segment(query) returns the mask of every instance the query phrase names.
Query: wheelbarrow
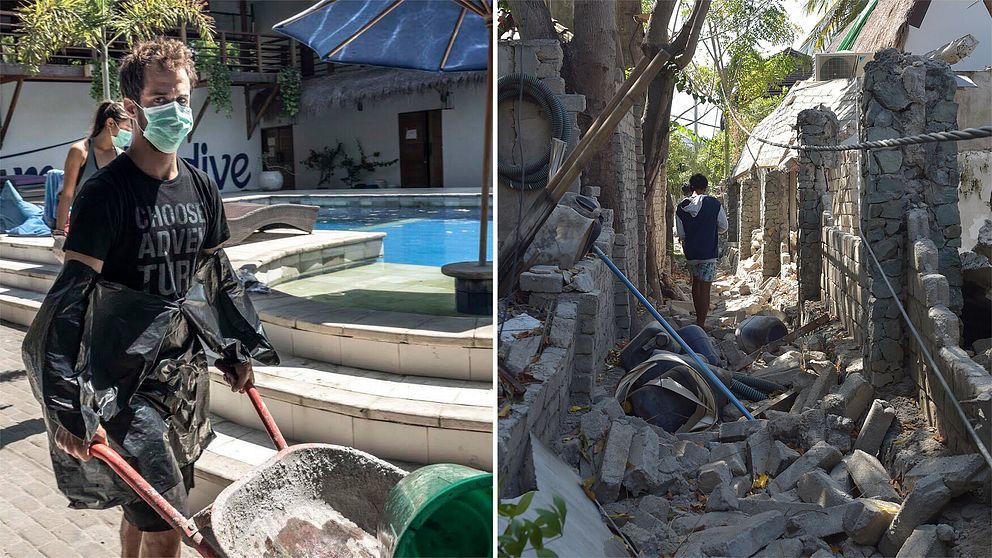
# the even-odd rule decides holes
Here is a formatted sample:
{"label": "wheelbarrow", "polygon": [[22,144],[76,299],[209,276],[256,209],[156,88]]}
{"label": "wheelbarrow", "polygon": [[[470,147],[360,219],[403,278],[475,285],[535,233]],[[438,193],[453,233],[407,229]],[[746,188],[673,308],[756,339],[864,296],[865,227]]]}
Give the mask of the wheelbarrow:
{"label": "wheelbarrow", "polygon": [[327,444],[303,444],[288,446],[254,385],[249,384],[245,390],[278,452],[274,456],[222,491],[210,506],[188,519],[172,506],[114,450],[102,442],[91,445],[91,453],[112,468],[136,493],[165,519],[202,556],[209,558],[344,557],[366,558],[439,555],[460,556],[488,556],[479,540],[485,540],[491,554],[492,526],[492,475],[466,467],[444,464],[426,466],[410,474],[374,456],[352,448]]}

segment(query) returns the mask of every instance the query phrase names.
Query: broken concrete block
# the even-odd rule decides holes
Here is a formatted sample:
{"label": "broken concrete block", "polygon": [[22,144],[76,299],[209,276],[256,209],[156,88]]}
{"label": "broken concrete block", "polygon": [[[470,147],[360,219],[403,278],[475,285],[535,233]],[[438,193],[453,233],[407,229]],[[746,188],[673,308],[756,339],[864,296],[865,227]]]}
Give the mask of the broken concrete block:
{"label": "broken concrete block", "polygon": [[562,292],[563,284],[563,277],[561,273],[535,273],[527,271],[520,274],[520,288],[522,291],[543,293],[558,293]]}
{"label": "broken concrete block", "polygon": [[834,553],[830,550],[825,549],[821,549],[816,552],[812,554],[810,558],[834,558]]}
{"label": "broken concrete block", "polygon": [[883,536],[879,544],[879,550],[886,556],[894,556],[916,527],[938,514],[942,509],[952,498],[951,492],[938,475],[931,475],[918,482],[903,502],[903,507],[897,514]]}
{"label": "broken concrete block", "polygon": [[718,432],[713,430],[706,430],[706,431],[690,433],[679,433],[675,435],[679,440],[683,440],[693,442],[705,444],[717,441],[718,439]]}
{"label": "broken concrete block", "polygon": [[685,470],[688,476],[695,476],[698,469],[710,461],[709,457],[710,453],[709,449],[694,442],[679,440],[673,445],[674,455]]}
{"label": "broken concrete block", "polygon": [[[874,398],[874,388],[861,373],[854,373],[847,376],[836,392],[824,398],[822,408],[832,413],[845,416],[859,423]],[[834,410],[834,395],[842,400],[841,409]]]}
{"label": "broken concrete block", "polygon": [[598,482],[595,489],[597,500],[601,503],[608,503],[616,501],[619,495],[619,491],[624,478],[631,445],[635,432],[634,428],[619,422],[615,422],[608,435]]}
{"label": "broken concrete block", "polygon": [[830,507],[798,514],[789,518],[786,530],[791,536],[801,536],[806,535],[823,538],[844,532],[844,518],[846,513],[853,508],[861,509],[861,504],[854,502]]}
{"label": "broken concrete block", "polygon": [[504,362],[504,367],[510,372],[515,375],[523,371],[532,364],[541,347],[542,339],[540,336],[532,336],[519,339],[514,338],[510,344],[505,345],[507,353]]}
{"label": "broken concrete block", "polygon": [[849,494],[853,493],[854,488],[854,484],[848,472],[847,466],[848,456],[844,456],[841,461],[831,469],[829,473],[832,479],[841,487],[843,491]]}
{"label": "broken concrete block", "polygon": [[732,481],[733,476],[727,463],[722,461],[707,464],[700,468],[699,474],[697,478],[697,488],[705,494],[709,493],[720,484],[725,482],[728,483]]}
{"label": "broken concrete block", "polygon": [[883,500],[898,503],[902,500],[896,490],[891,484],[891,478],[886,470],[876,457],[870,455],[860,450],[855,450],[850,456],[847,463],[848,471],[855,484],[859,489],[863,497]]}
{"label": "broken concrete block", "polygon": [[637,432],[632,441],[628,458],[629,467],[625,476],[624,485],[633,496],[652,491],[660,485],[660,474],[658,469],[660,444],[657,434],[650,427],[643,427]]}
{"label": "broken concrete block", "polygon": [[633,522],[626,522],[620,529],[630,540],[640,552],[650,555],[657,551],[657,542],[653,534],[649,531]]}
{"label": "broken concrete block", "polygon": [[849,503],[854,500],[826,472],[820,469],[816,469],[803,475],[797,483],[798,493],[801,500],[805,502],[814,503],[824,507],[831,507]]}
{"label": "broken concrete block", "polygon": [[858,545],[849,539],[845,539],[840,545],[840,549],[842,558],[871,558],[874,556],[880,556],[874,546],[862,545]]}
{"label": "broken concrete block", "polygon": [[984,459],[978,454],[966,454],[954,456],[931,458],[920,462],[903,476],[903,486],[910,491],[918,481],[931,475],[936,475],[942,478],[954,497],[981,487],[983,482],[987,481],[989,472],[985,465]]}
{"label": "broken concrete block", "polygon": [[798,496],[798,489],[794,488],[787,491],[771,494],[772,499],[780,502],[793,503],[802,502]]}
{"label": "broken concrete block", "polygon": [[915,529],[905,542],[896,555],[896,558],[914,558],[918,557],[939,558],[949,556],[947,545],[938,536],[938,526],[932,525],[921,525]]}
{"label": "broken concrete block", "polygon": [[842,459],[840,452],[825,442],[820,442],[812,447],[772,481],[768,485],[769,494],[774,494],[784,492],[793,488],[802,475],[817,468],[826,469],[831,468]]}
{"label": "broken concrete block", "polygon": [[851,450],[853,444],[852,433],[854,426],[853,421],[847,417],[827,414],[827,430],[826,439],[827,443],[835,447],[844,454]]}
{"label": "broken concrete block", "polygon": [[722,422],[719,426],[719,440],[722,442],[736,442],[743,441],[755,432],[767,427],[767,419],[756,419],[754,420],[740,420],[732,422]]}
{"label": "broken concrete block", "polygon": [[776,440],[771,447],[766,465],[767,471],[772,477],[777,476],[800,457],[799,453],[780,441]]}
{"label": "broken concrete block", "polygon": [[723,526],[739,524],[748,518],[747,516],[738,512],[709,512],[701,515],[689,514],[684,515],[675,519],[671,522],[671,526],[677,535],[683,535],[696,532]]}
{"label": "broken concrete block", "polygon": [[747,452],[747,465],[753,479],[762,473],[766,473],[774,475],[769,469],[768,464],[771,454],[775,449],[768,426],[765,426],[752,434],[748,437],[746,442]]}
{"label": "broken concrete block", "polygon": [[706,530],[698,534],[704,541],[701,548],[704,553],[709,556],[751,556],[782,535],[785,529],[785,518],[780,512],[771,511],[752,516],[740,524]]}
{"label": "broken concrete block", "polygon": [[768,425],[773,438],[780,440],[793,441],[798,441],[801,418],[798,414],[776,411],[769,411],[764,414],[769,420]]}
{"label": "broken concrete block", "polygon": [[773,541],[767,545],[764,549],[755,554],[752,558],[799,558],[803,556],[803,543],[797,538],[787,538]]}
{"label": "broken concrete block", "polygon": [[596,405],[593,410],[597,410],[607,415],[611,422],[616,420],[621,417],[626,416],[619,402],[613,397],[609,397]]}
{"label": "broken concrete block", "polygon": [[838,373],[836,368],[831,366],[818,376],[808,390],[806,399],[801,402],[802,409],[815,407],[819,405],[820,401],[836,386],[838,379]]}
{"label": "broken concrete block", "polygon": [[776,511],[781,513],[788,517],[801,513],[818,510],[822,508],[818,504],[799,502],[784,502],[772,499],[755,496],[744,498],[740,498],[738,501],[740,511],[748,515],[754,515],[771,511]]}
{"label": "broken concrete block", "polygon": [[872,404],[870,409],[853,447],[873,456],[877,456],[882,442],[895,416],[895,410],[883,400],[875,399]]}
{"label": "broken concrete block", "polygon": [[808,409],[800,415],[799,440],[798,440],[802,447],[809,448],[821,442],[825,442],[827,430],[826,419],[826,412],[822,409]]}
{"label": "broken concrete block", "polygon": [[745,497],[752,488],[753,482],[750,477],[742,476],[733,478],[731,485],[739,498]]}
{"label": "broken concrete block", "polygon": [[648,494],[639,499],[638,504],[638,509],[654,517],[661,522],[667,522],[671,509],[671,505],[669,501],[656,495]]}
{"label": "broken concrete block", "polygon": [[732,487],[730,482],[724,482],[720,484],[708,495],[706,507],[706,512],[717,511],[735,511],[739,510],[738,496],[734,488]]}
{"label": "broken concrete block", "polygon": [[848,509],[844,519],[844,528],[851,540],[857,544],[875,546],[889,527],[901,507],[897,504],[881,500],[865,499],[857,499],[858,506],[853,506]]}
{"label": "broken concrete block", "polygon": [[745,444],[741,442],[735,442],[733,443],[724,443],[716,444],[711,447],[710,458],[711,462],[723,461],[726,462],[733,476],[737,476],[746,474],[748,470],[745,461]]}
{"label": "broken concrete block", "polygon": [[602,412],[594,409],[589,412],[583,414],[580,420],[580,431],[586,438],[590,445],[594,444],[598,440],[607,433],[610,428],[612,422],[608,416]]}

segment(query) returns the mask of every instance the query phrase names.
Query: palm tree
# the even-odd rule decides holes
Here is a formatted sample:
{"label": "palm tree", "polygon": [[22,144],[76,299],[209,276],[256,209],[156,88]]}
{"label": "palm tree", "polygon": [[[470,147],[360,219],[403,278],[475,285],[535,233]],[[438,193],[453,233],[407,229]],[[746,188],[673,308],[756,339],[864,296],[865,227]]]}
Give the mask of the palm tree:
{"label": "palm tree", "polygon": [[214,19],[207,14],[207,0],[33,0],[24,4],[17,10],[24,34],[18,42],[18,58],[28,72],[37,73],[41,64],[58,51],[68,47],[86,47],[97,50],[102,72],[104,98],[111,98],[109,79],[109,45],[123,39],[130,45],[137,39],[147,39],[160,32],[178,27],[184,23],[191,24],[199,33],[200,37],[210,45],[214,44]]}
{"label": "palm tree", "polygon": [[835,36],[853,22],[872,0],[806,0],[804,6],[805,14],[822,14],[821,18],[804,40],[800,50],[811,55],[816,50],[823,50]]}

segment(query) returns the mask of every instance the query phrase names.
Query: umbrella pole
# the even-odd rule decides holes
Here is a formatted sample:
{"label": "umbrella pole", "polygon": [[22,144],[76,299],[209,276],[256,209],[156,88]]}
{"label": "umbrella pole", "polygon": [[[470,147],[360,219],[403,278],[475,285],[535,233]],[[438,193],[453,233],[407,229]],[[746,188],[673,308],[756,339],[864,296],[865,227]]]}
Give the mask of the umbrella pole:
{"label": "umbrella pole", "polygon": [[483,162],[482,193],[480,217],[479,266],[485,266],[487,262],[487,238],[489,199],[489,185],[491,178],[491,152],[492,130],[492,89],[493,85],[492,68],[493,41],[492,24],[492,19],[490,16],[487,20],[487,27],[489,31],[489,44],[487,70],[486,108],[484,130],[485,130]]}

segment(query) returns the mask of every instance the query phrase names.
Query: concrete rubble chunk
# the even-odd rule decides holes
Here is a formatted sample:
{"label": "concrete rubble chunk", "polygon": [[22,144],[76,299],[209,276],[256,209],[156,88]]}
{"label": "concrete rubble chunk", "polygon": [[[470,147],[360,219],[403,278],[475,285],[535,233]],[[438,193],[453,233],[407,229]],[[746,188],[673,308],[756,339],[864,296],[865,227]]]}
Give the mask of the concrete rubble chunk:
{"label": "concrete rubble chunk", "polygon": [[752,434],[762,429],[767,427],[767,420],[763,419],[749,420],[740,420],[732,422],[722,422],[719,426],[719,440],[722,442],[737,442],[745,440]]}
{"label": "concrete rubble chunk", "polygon": [[500,327],[500,344],[512,343],[516,338],[517,334],[533,332],[543,327],[543,323],[539,320],[533,317],[528,314],[524,313],[505,321]]}
{"label": "concrete rubble chunk", "polygon": [[651,532],[633,522],[626,522],[620,529],[630,540],[641,553],[651,554],[656,552],[657,541]]}
{"label": "concrete rubble chunk", "polygon": [[848,471],[851,477],[863,496],[867,498],[873,498],[893,502],[901,502],[901,498],[890,482],[891,478],[886,470],[876,457],[870,455],[860,450],[855,450],[850,456],[847,463]]}
{"label": "concrete rubble chunk", "polygon": [[700,468],[699,474],[697,480],[697,488],[706,495],[722,483],[728,483],[732,481],[733,476],[730,471],[728,464],[722,461],[710,463]]}
{"label": "concrete rubble chunk", "polygon": [[938,475],[931,475],[919,481],[905,499],[901,510],[897,513],[890,526],[886,531],[879,544],[879,551],[885,556],[895,556],[916,527],[937,515],[951,499],[951,492]]}
{"label": "concrete rubble chunk", "polygon": [[872,404],[864,423],[853,446],[854,449],[863,451],[869,455],[876,456],[886,433],[895,417],[895,410],[885,400],[875,399]]}
{"label": "concrete rubble chunk", "polygon": [[769,469],[768,464],[771,454],[774,450],[772,438],[768,427],[765,426],[749,436],[746,441],[747,455],[747,465],[752,477],[755,478],[762,473],[774,474]]}
{"label": "concrete rubble chunk", "polygon": [[608,503],[616,501],[619,495],[619,491],[624,478],[632,441],[635,434],[635,428],[619,422],[615,422],[608,435],[603,455],[603,460],[600,472],[599,481],[596,486],[595,491],[597,499],[600,503]]}
{"label": "concrete rubble chunk", "polygon": [[654,517],[658,520],[663,522],[667,522],[671,511],[671,505],[669,501],[656,495],[649,494],[640,498],[638,502],[638,509]]}
{"label": "concrete rubble chunk", "polygon": [[931,458],[920,462],[904,475],[903,484],[907,490],[912,490],[916,483],[930,475],[936,475],[944,479],[944,484],[951,490],[952,496],[957,496],[974,489],[980,488],[988,478],[989,473],[984,460],[979,454],[965,454],[955,456]]}
{"label": "concrete rubble chunk", "polygon": [[725,482],[720,484],[709,494],[705,510],[708,512],[713,511],[735,511],[739,510],[738,496],[734,488],[732,487],[730,482]]}
{"label": "concrete rubble chunk", "polygon": [[801,500],[805,502],[818,504],[824,507],[836,506],[852,502],[853,498],[845,492],[843,488],[824,471],[820,469],[816,469],[803,475],[798,482],[798,493]]}
{"label": "concrete rubble chunk", "polygon": [[900,509],[899,505],[887,501],[868,499],[859,499],[855,501],[861,506],[853,506],[849,508],[844,518],[844,529],[852,541],[861,545],[876,546]]}
{"label": "concrete rubble chunk", "polygon": [[945,524],[941,524],[937,526],[937,534],[940,539],[945,542],[952,542],[956,540],[957,536],[954,530],[950,525]]}
{"label": "concrete rubble chunk", "polygon": [[835,367],[831,366],[818,374],[816,379],[807,391],[807,396],[805,400],[801,402],[801,409],[810,408],[818,406],[821,400],[837,385],[838,377],[838,372]]}
{"label": "concrete rubble chunk", "polygon": [[539,352],[541,348],[542,338],[538,335],[518,339],[514,337],[511,343],[503,345],[506,351],[506,356],[504,360],[504,365],[507,370],[513,374],[518,374],[527,369],[528,366],[534,362],[535,357]]}
{"label": "concrete rubble chunk", "polygon": [[704,541],[701,548],[704,553],[709,556],[751,556],[782,535],[785,529],[785,516],[778,512],[771,511],[753,516],[740,524],[706,530],[697,535]]}
{"label": "concrete rubble chunk", "polygon": [[819,443],[826,441],[827,428],[826,419],[827,413],[822,409],[808,409],[800,415],[800,421],[798,441],[803,447],[810,448]]}
{"label": "concrete rubble chunk", "polygon": [[739,498],[745,497],[751,490],[754,483],[750,477],[742,476],[740,477],[735,477],[732,481],[731,486],[733,487],[736,494]]}
{"label": "concrete rubble chunk", "polygon": [[674,443],[674,454],[685,471],[688,476],[694,476],[701,466],[709,462],[710,453],[709,449],[694,442],[681,440]]}
{"label": "concrete rubble chunk", "polygon": [[854,423],[851,419],[837,415],[827,415],[826,419],[827,427],[826,441],[843,453],[849,452],[853,444],[852,432],[854,427]]}
{"label": "concrete rubble chunk", "polygon": [[626,416],[619,402],[613,397],[608,397],[596,405],[595,405],[593,410],[597,410],[606,414],[612,422],[621,417]]}
{"label": "concrete rubble chunk", "polygon": [[844,517],[853,508],[860,509],[861,505],[858,501],[845,504],[806,512],[789,517],[786,530],[791,536],[801,536],[805,535],[823,538],[844,532]]}
{"label": "concrete rubble chunk", "polygon": [[844,456],[841,461],[831,469],[829,473],[832,479],[848,494],[852,494],[854,489],[854,484],[848,472],[847,463],[849,456]]}
{"label": "concrete rubble chunk", "polygon": [[661,482],[660,473],[658,469],[660,444],[657,434],[650,427],[646,426],[638,430],[632,441],[628,458],[629,467],[625,476],[624,485],[631,494],[635,496],[655,490]]}
{"label": "concrete rubble chunk", "polygon": [[602,412],[594,409],[582,415],[580,422],[580,431],[586,438],[590,444],[592,444],[606,434],[610,428],[611,422],[608,416]]}
{"label": "concrete rubble chunk", "polygon": [[727,464],[733,477],[746,474],[748,470],[745,461],[746,448],[744,442],[714,444],[711,448],[710,459],[713,462],[723,461]]}
{"label": "concrete rubble chunk", "polygon": [[765,413],[769,421],[768,425],[773,438],[781,440],[792,441],[798,441],[799,432],[801,419],[800,415],[786,412],[776,411],[769,411]]}
{"label": "concrete rubble chunk", "polygon": [[771,494],[772,499],[780,502],[793,503],[797,503],[801,502],[801,501],[798,495],[798,491],[797,487],[787,491]]}
{"label": "concrete rubble chunk", "polygon": [[674,531],[680,535],[701,531],[723,526],[739,524],[748,518],[746,515],[736,512],[709,512],[701,515],[689,514],[679,517],[672,521],[671,526]]}
{"label": "concrete rubble chunk", "polygon": [[793,488],[802,475],[817,468],[826,469],[831,468],[840,461],[841,455],[839,451],[825,442],[820,442],[812,447],[772,481],[768,485],[769,494],[784,492]]}
{"label": "concrete rubble chunk", "polygon": [[[839,396],[843,403],[843,412],[834,414],[841,414],[858,423],[867,410],[874,397],[874,388],[861,373],[854,373],[848,375],[833,395]],[[825,397],[823,408],[829,411],[827,401]]]}
{"label": "concrete rubble chunk", "polygon": [[772,477],[777,476],[799,458],[800,454],[795,450],[778,440],[775,440],[770,449],[767,463],[766,465],[767,471]]}
{"label": "concrete rubble chunk", "polygon": [[949,556],[947,546],[937,535],[938,526],[934,525],[921,525],[913,531],[896,555],[896,558],[915,558],[919,557],[938,558]]}
{"label": "concrete rubble chunk", "polygon": [[786,538],[773,541],[764,548],[751,558],[799,558],[803,556],[803,543],[797,538]]}
{"label": "concrete rubble chunk", "polygon": [[748,515],[754,515],[770,511],[777,511],[783,513],[787,518],[800,513],[822,509],[818,504],[799,502],[784,502],[772,499],[751,496],[746,498],[740,498],[738,501],[740,511]]}
{"label": "concrete rubble chunk", "polygon": [[825,549],[821,549],[816,552],[812,554],[810,558],[834,558],[834,555],[832,551]]}

